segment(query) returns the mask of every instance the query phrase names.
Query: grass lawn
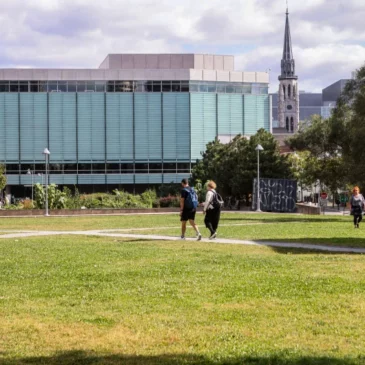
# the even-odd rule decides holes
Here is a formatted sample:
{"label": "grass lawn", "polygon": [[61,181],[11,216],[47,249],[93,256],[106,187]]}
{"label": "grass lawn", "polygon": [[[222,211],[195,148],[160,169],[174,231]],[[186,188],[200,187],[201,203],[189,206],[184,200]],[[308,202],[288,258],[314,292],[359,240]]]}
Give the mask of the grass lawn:
{"label": "grass lawn", "polygon": [[[232,246],[184,241],[174,242],[163,242],[79,236],[51,236],[35,238],[0,239],[0,365],[45,364],[101,364],[172,365],[183,364],[236,365],[240,364],[271,365],[285,364],[290,365],[322,364],[335,365],[365,365],[364,347],[365,339],[365,261],[363,255],[340,255],[246,246]],[[94,218],[1,220],[2,229],[96,229],[122,228],[132,224],[139,228],[147,223],[176,226],[176,217],[172,216],[144,217],[100,217]],[[344,234],[352,228],[347,220],[336,218],[323,222],[309,217],[309,222],[277,222],[288,226],[315,225],[319,228],[326,224]],[[236,218],[247,221],[272,223],[273,216],[246,216],[226,215],[223,221],[236,223]],[[276,224],[257,225],[259,230],[269,226],[278,235]],[[225,231],[231,235],[238,234],[233,227]],[[242,225],[243,232],[259,235],[259,231],[245,231]],[[350,234],[362,235],[360,230]]]}
{"label": "grass lawn", "polygon": [[[353,247],[365,247],[365,224],[359,229],[353,229],[351,217],[347,216],[307,216],[284,214],[239,214],[223,213],[218,237],[266,241],[297,242]],[[141,215],[82,217],[73,217],[69,218],[57,217],[43,218],[45,217],[16,219],[12,218],[0,218],[0,229],[15,230],[88,230],[101,229],[113,231],[113,229],[132,229],[131,233],[148,234],[158,234],[174,236],[180,235],[178,213],[166,215]],[[208,238],[208,232],[204,227],[203,216],[200,212],[197,216],[197,222],[200,226],[203,234]],[[189,231],[189,235],[193,236],[193,232]],[[139,229],[151,228],[145,231]],[[133,228],[138,229],[133,232]]]}

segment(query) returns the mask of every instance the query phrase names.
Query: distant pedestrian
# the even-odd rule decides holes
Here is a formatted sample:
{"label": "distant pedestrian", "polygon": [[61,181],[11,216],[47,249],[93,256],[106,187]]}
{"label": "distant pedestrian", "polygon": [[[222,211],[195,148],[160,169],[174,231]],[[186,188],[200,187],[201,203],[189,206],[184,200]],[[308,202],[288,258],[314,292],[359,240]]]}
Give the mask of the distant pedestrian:
{"label": "distant pedestrian", "polygon": [[196,233],[197,240],[200,241],[202,237],[199,231],[199,229],[195,222],[196,209],[198,205],[198,200],[197,195],[194,188],[190,187],[187,179],[183,179],[181,182],[182,187],[181,194],[180,205],[181,235],[181,239],[185,239],[187,220],[194,229]]}
{"label": "distant pedestrian", "polygon": [[203,213],[205,214],[205,220],[204,220],[206,227],[210,230],[210,235],[209,239],[215,239],[217,236],[217,230],[220,218],[221,208],[221,198],[216,191],[216,184],[213,180],[207,182],[207,190],[206,199],[204,205]]}
{"label": "distant pedestrian", "polygon": [[356,185],[353,189],[353,194],[350,200],[351,210],[351,215],[353,215],[354,219],[354,228],[359,228],[359,225],[362,220],[362,216],[364,208],[365,200],[362,194],[360,194],[360,189]]}

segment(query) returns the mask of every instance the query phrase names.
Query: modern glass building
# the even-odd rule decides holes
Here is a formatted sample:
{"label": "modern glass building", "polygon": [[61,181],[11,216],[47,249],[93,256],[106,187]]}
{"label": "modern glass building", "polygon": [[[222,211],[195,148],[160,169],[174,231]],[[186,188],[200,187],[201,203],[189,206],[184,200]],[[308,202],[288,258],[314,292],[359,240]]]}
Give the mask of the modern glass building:
{"label": "modern glass building", "polygon": [[206,144],[216,138],[226,141],[238,134],[249,136],[261,128],[271,131],[271,102],[268,93],[268,74],[264,72],[244,72],[234,71],[234,56],[186,54],[114,54],[108,55],[98,69],[0,69],[0,163],[5,164],[8,184],[8,192],[24,191],[23,187],[42,181],[45,170],[43,150],[46,146],[50,151],[50,183],[61,185],[77,185],[82,191],[141,188],[150,185],[175,182],[189,176],[193,165],[205,149]]}

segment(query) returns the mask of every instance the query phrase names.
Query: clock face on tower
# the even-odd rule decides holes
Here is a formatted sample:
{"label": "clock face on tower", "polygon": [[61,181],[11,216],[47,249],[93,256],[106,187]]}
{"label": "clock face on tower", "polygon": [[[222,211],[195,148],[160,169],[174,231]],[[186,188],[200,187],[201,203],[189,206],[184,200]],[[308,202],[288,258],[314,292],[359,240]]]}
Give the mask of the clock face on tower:
{"label": "clock face on tower", "polygon": [[287,105],[287,109],[290,110],[292,110],[292,105]]}

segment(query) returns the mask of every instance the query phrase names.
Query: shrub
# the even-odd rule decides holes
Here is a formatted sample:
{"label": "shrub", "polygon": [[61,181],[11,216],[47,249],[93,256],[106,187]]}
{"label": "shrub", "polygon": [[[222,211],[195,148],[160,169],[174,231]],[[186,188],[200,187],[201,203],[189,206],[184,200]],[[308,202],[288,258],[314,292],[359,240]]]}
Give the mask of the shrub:
{"label": "shrub", "polygon": [[160,198],[159,203],[160,203],[160,207],[179,207],[180,205],[180,198],[176,196],[166,196],[168,197],[164,197]]}

